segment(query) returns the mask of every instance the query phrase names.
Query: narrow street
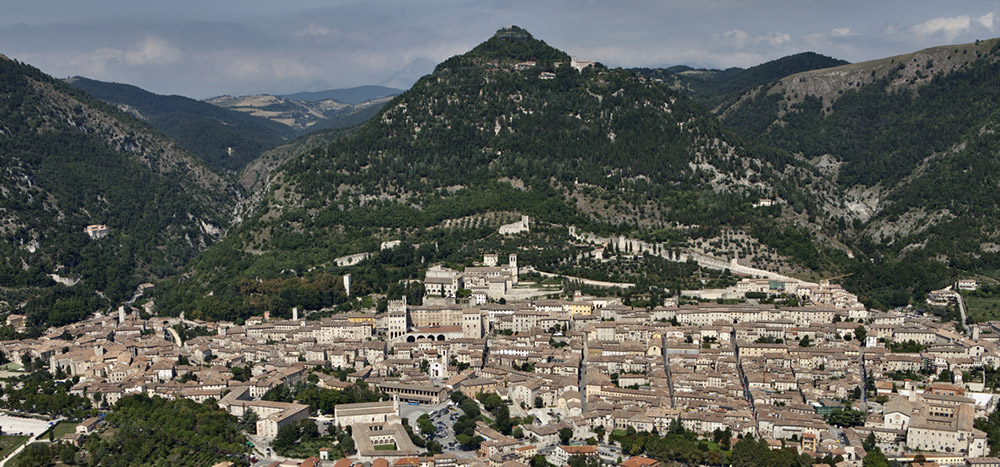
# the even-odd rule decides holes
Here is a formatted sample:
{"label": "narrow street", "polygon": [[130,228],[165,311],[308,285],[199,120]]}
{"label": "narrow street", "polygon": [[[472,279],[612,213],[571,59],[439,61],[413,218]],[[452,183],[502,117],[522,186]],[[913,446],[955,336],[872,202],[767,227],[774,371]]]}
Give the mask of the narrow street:
{"label": "narrow street", "polygon": [[578,389],[581,399],[581,410],[585,413],[588,409],[588,404],[586,390],[586,372],[585,372],[588,349],[587,343],[585,339],[580,359],[580,364],[578,368],[579,382]]}
{"label": "narrow street", "polygon": [[731,335],[731,341],[733,342],[735,354],[737,355],[737,361],[738,377],[743,387],[745,397],[748,403],[756,421],[756,411],[754,407],[754,402],[749,389],[748,381],[746,377],[742,366],[742,362],[739,358],[739,353],[740,351],[738,341],[734,330]]}
{"label": "narrow street", "polygon": [[670,396],[669,407],[672,408],[674,407],[673,383],[671,374],[669,356],[668,354],[667,339],[665,335],[661,337],[662,356],[663,358],[667,382],[667,387],[671,389],[669,393]]}
{"label": "narrow street", "polygon": [[865,366],[864,351],[863,346],[859,355],[859,364],[861,369],[862,383],[862,392],[861,390],[862,397],[861,401],[862,405],[862,410],[867,413],[868,409],[867,398],[867,372]]}

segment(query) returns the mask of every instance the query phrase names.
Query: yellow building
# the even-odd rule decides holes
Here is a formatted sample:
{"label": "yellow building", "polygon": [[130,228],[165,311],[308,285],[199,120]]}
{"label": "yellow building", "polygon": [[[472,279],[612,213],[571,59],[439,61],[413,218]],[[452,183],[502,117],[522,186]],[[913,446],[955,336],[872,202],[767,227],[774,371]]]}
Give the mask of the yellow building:
{"label": "yellow building", "polygon": [[375,314],[355,313],[349,313],[342,316],[346,318],[349,322],[357,324],[366,324],[374,327],[375,323]]}
{"label": "yellow building", "polygon": [[565,302],[563,305],[563,310],[573,315],[590,314],[593,310],[593,303],[588,301],[574,302]]}

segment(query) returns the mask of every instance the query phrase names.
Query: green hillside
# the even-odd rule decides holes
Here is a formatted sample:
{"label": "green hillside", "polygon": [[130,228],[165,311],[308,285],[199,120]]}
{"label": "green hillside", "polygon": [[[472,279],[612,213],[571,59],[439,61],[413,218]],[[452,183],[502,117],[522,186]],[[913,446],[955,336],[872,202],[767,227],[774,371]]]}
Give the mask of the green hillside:
{"label": "green hillside", "polygon": [[779,147],[815,164],[845,191],[841,206],[828,215],[845,227],[838,237],[870,262],[857,264],[858,273],[846,282],[874,304],[905,304],[911,297],[944,285],[958,274],[976,271],[995,274],[999,266],[996,246],[1000,224],[996,220],[997,198],[992,179],[997,163],[996,141],[993,137],[1000,100],[996,78],[1000,73],[1000,39],[956,46],[939,47],[896,57],[791,75],[763,89],[750,92],[742,100],[720,111],[724,123],[742,136],[759,144]]}
{"label": "green hillside", "polygon": [[[229,182],[149,126],[29,66],[5,58],[0,60],[0,123],[0,216],[4,241],[0,243],[0,307],[27,313],[32,326],[73,322],[94,311],[112,307],[128,298],[138,284],[173,274],[223,233],[239,193]],[[83,230],[90,224],[106,224],[110,231],[108,237],[92,241]],[[49,275],[56,274],[74,286],[58,285]]]}
{"label": "green hillside", "polygon": [[[511,26],[465,54],[447,59],[407,91],[383,105],[365,107],[364,126],[316,133],[246,162],[238,175],[241,190],[146,125],[26,66],[7,61],[0,133],[5,163],[3,202],[6,230],[2,276],[8,309],[22,303],[37,323],[62,323],[122,300],[141,281],[162,279],[153,295],[160,314],[235,321],[266,311],[287,316],[292,308],[350,310],[357,295],[406,296],[418,304],[423,294],[415,280],[433,262],[463,268],[485,252],[518,252],[524,264],[569,275],[637,284],[622,295],[624,303],[652,306],[679,289],[730,285],[734,276],[650,256],[602,264],[582,259],[588,251],[570,236],[570,227],[603,235],[623,235],[663,243],[667,249],[703,251],[814,281],[834,276],[870,306],[882,308],[922,303],[925,294],[967,274],[1000,277],[1000,227],[997,195],[1000,40],[931,49],[854,65],[814,54],[799,54],[745,70],[621,70],[596,64],[579,70],[570,67],[570,56]],[[219,97],[212,101],[254,112],[271,106],[301,108],[274,96]],[[531,233],[501,237],[497,228],[524,215],[531,216]],[[97,242],[86,238],[83,226],[107,223],[112,235]],[[82,279],[75,287],[55,286],[48,274]],[[364,253],[357,265],[338,267],[338,258]],[[353,277],[352,297],[348,297],[341,276]]]}
{"label": "green hillside", "polygon": [[67,79],[70,86],[81,90],[105,102],[126,107],[127,111],[144,120],[213,167],[230,171],[238,171],[265,151],[281,145],[298,133],[292,128],[265,118],[252,116],[181,96],[170,96],[158,95],[127,84],[103,82],[80,77]]}
{"label": "green hillside", "polygon": [[973,59],[978,54],[995,55],[996,47],[975,47],[969,59],[969,49],[957,47],[944,53],[928,53],[905,62],[901,60],[888,70],[876,70],[873,63],[867,80],[836,87],[836,95],[817,95],[808,90],[809,80],[823,80],[823,74],[805,74],[792,78],[725,112],[725,122],[747,137],[756,137],[809,158],[830,154],[843,163],[836,177],[842,185],[892,186],[911,173],[919,163],[931,155],[945,150],[965,138],[969,129],[980,124],[995,111],[1000,100],[1000,88],[994,85],[998,65],[991,59]]}
{"label": "green hillside", "polygon": [[382,241],[404,239],[414,249],[380,253],[364,266],[350,270],[360,291],[385,291],[399,280],[416,276],[422,261],[464,261],[486,245],[503,243],[494,229],[474,228],[455,231],[441,228],[456,220],[495,213],[529,214],[547,233],[535,241],[563,239],[569,224],[592,231],[676,237],[679,247],[690,233],[709,235],[735,225],[762,233],[782,232],[777,245],[820,267],[826,264],[807,237],[778,223],[780,208],[757,210],[751,204],[765,196],[793,201],[801,216],[821,212],[824,201],[811,190],[832,189],[812,168],[782,152],[743,144],[699,104],[666,85],[642,79],[630,71],[591,66],[581,72],[568,67],[568,56],[518,28],[505,29],[468,53],[445,61],[356,132],[325,147],[316,147],[293,157],[274,174],[261,202],[234,234],[202,255],[189,275],[157,292],[163,310],[185,310],[189,316],[236,319],[266,310],[283,313],[293,306],[328,306],[344,299],[335,279],[347,270],[333,266],[334,257],[361,252],[377,252]]}

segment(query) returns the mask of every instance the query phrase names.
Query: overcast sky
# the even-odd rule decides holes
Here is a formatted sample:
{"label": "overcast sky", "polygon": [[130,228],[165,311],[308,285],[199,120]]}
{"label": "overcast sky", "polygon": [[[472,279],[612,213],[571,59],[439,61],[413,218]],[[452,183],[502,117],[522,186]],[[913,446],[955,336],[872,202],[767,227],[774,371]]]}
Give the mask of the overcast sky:
{"label": "overcast sky", "polygon": [[751,66],[797,52],[813,51],[855,62],[918,50],[930,46],[968,42],[1000,36],[1000,0],[674,0],[648,1],[528,0],[524,1],[458,0],[347,1],[327,0],[173,0],[166,2],[140,0],[36,0],[5,2],[0,20],[0,52],[35,66],[57,77],[80,75],[101,80],[130,83],[155,92],[203,98],[224,94],[280,93],[367,84],[406,85],[449,56],[465,52],[510,23],[525,27],[536,37],[577,57],[596,60],[613,67],[688,65],[719,68]]}

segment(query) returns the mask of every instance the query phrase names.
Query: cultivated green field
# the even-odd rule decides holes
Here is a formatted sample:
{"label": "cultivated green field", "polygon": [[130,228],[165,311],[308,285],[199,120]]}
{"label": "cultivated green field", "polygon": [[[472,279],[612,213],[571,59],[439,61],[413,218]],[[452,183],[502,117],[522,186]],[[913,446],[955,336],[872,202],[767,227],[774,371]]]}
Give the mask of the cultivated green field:
{"label": "cultivated green field", "polygon": [[19,446],[25,442],[30,437],[26,436],[0,436],[0,459],[5,458]]}
{"label": "cultivated green field", "polygon": [[978,322],[990,321],[1000,319],[1000,294],[986,293],[963,293],[962,295],[966,306],[967,316]]}

